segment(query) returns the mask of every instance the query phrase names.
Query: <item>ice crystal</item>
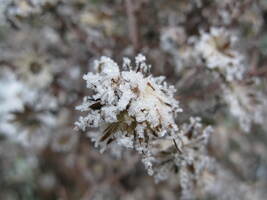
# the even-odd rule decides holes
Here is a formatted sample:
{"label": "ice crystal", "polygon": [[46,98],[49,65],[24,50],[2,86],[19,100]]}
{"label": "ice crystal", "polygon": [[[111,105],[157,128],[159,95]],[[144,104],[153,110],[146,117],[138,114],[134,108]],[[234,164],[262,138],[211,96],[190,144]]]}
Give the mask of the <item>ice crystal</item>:
{"label": "ice crystal", "polygon": [[[86,116],[80,118],[76,125],[83,130],[89,127],[99,127],[103,132],[92,139],[103,148],[114,140],[121,145],[130,148],[135,147],[140,153],[144,153],[148,156],[149,154],[145,146],[149,142],[157,138],[165,136],[174,136],[178,130],[175,120],[177,113],[182,111],[177,100],[174,97],[175,90],[173,86],[168,86],[163,77],[154,77],[150,75],[146,75],[149,71],[150,67],[145,62],[146,58],[140,54],[135,58],[135,66],[132,65],[129,59],[124,59],[123,68],[120,72],[119,65],[107,57],[101,57],[101,59],[95,62],[95,68],[99,73],[90,72],[83,76],[87,83],[87,87],[94,93],[92,95],[84,98],[83,104],[77,107],[78,110],[86,112]],[[147,156],[144,160],[151,160]],[[146,165],[149,169],[149,164]]]}
{"label": "ice crystal", "polygon": [[134,68],[128,60],[123,64],[124,68],[121,72],[119,67],[114,61],[107,57],[103,57],[98,61],[95,62],[95,67],[99,73],[95,74],[91,72],[84,76],[87,83],[87,87],[95,93],[91,96],[85,97],[83,104],[76,109],[88,112],[87,116],[81,118],[76,124],[79,127],[84,130],[87,127],[100,127],[104,130],[104,134],[100,140],[102,142],[113,137],[120,132],[122,135],[131,133],[131,135],[139,138],[163,136],[167,134],[174,134],[178,129],[174,121],[176,114],[181,111],[178,101],[173,97],[175,90],[173,86],[168,86],[163,77],[156,77],[143,75],[149,70],[150,66],[146,65],[144,56],[138,55],[136,58],[136,64]]}
{"label": "ice crystal", "polygon": [[95,62],[95,69],[98,73],[89,72],[84,78],[92,94],[84,98],[83,104],[77,107],[77,109],[86,113],[85,117],[80,117],[79,121],[76,122],[76,126],[85,131],[89,127],[100,127],[100,132],[96,131],[91,131],[88,135],[96,145],[101,147],[102,152],[109,146],[114,145],[125,147],[130,149],[134,149],[142,155],[142,160],[149,175],[155,175],[156,181],[166,180],[175,169],[190,165],[195,165],[195,173],[199,173],[204,166],[207,159],[202,150],[207,141],[207,137],[210,132],[210,128],[203,128],[199,118],[191,118],[190,124],[182,124],[180,130],[176,124],[175,120],[177,113],[182,111],[177,100],[174,97],[175,90],[172,86],[168,86],[163,77],[154,77],[150,75],[146,75],[149,71],[150,66],[145,63],[146,59],[143,55],[138,55],[135,60],[135,66],[132,65],[129,59],[124,58],[123,69],[120,70],[118,64],[109,58],[103,57],[98,61]]}

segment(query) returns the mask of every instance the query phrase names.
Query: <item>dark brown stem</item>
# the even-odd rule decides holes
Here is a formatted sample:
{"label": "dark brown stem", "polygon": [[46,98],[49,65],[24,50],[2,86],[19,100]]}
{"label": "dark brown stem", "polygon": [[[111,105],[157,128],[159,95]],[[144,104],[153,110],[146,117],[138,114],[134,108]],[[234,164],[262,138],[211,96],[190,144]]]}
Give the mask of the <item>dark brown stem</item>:
{"label": "dark brown stem", "polygon": [[128,20],[128,25],[129,37],[133,45],[135,52],[137,52],[138,51],[140,47],[139,38],[139,34],[137,21],[136,14],[136,10],[132,0],[125,0],[127,14]]}

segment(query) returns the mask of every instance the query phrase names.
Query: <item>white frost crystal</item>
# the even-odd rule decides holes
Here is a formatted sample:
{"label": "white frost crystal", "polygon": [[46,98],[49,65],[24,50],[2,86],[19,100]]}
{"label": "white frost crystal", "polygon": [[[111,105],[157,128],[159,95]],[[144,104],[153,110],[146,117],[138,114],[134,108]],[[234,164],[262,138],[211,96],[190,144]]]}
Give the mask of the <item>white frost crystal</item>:
{"label": "white frost crystal", "polygon": [[201,35],[200,41],[196,44],[196,49],[205,60],[208,68],[219,71],[223,75],[224,75],[226,80],[229,81],[238,80],[242,79],[245,70],[243,65],[244,59],[243,55],[236,50],[234,48],[237,38],[227,30],[222,28],[218,28],[212,27],[209,33],[203,32]]}
{"label": "white frost crystal", "polygon": [[[96,131],[89,131],[88,136],[95,142],[95,146],[100,146],[102,153],[108,146],[120,146],[130,149],[134,149],[142,155],[142,160],[149,175],[155,175],[156,181],[165,180],[173,170],[173,166],[182,167],[180,166],[195,165],[195,162],[200,161],[198,166],[204,166],[202,159],[208,156],[200,156],[203,152],[199,146],[205,146],[206,134],[211,131],[204,129],[199,121],[199,118],[192,118],[190,124],[191,125],[183,124],[179,130],[175,122],[176,114],[182,111],[177,100],[174,97],[175,90],[173,86],[168,86],[163,77],[154,77],[148,74],[150,67],[145,63],[146,59],[143,55],[138,55],[135,59],[135,66],[132,66],[131,62],[128,58],[124,58],[123,69],[120,70],[118,64],[107,57],[103,57],[98,61],[95,62],[95,69],[97,73],[90,72],[83,76],[87,83],[87,87],[91,90],[91,95],[84,98],[82,105],[78,106],[77,109],[86,113],[85,117],[80,117],[79,121],[76,122],[76,126],[85,131],[87,127],[100,128],[100,132]],[[196,166],[196,170],[200,170],[201,167]],[[170,157],[170,162],[165,161]],[[169,163],[171,168],[169,171]]]}
{"label": "white frost crystal", "polygon": [[118,136],[130,134],[135,137],[143,138],[147,138],[163,136],[167,134],[172,135],[178,130],[174,120],[177,112],[181,112],[178,101],[173,97],[175,90],[173,86],[169,86],[164,82],[162,77],[155,78],[151,76],[146,76],[145,73],[151,68],[145,64],[145,57],[139,54],[136,58],[136,65],[134,68],[130,63],[128,59],[123,59],[127,62],[123,64],[124,70],[120,71],[119,67],[114,61],[107,57],[103,57],[98,61],[95,62],[95,68],[100,73],[95,74],[91,72],[84,76],[87,83],[87,87],[95,93],[89,97],[85,97],[83,104],[76,109],[88,112],[87,116],[79,118],[81,119],[75,124],[83,130],[87,127],[99,127],[104,130],[103,135],[99,138],[101,142],[106,142],[110,139]]}
{"label": "white frost crystal", "polygon": [[[92,90],[93,94],[84,98],[83,104],[77,107],[78,110],[86,112],[86,116],[82,117],[76,122],[76,126],[84,130],[88,127],[100,127],[103,133],[90,135],[95,142],[101,146],[102,150],[106,149],[106,145],[114,141],[123,146],[129,148],[135,148],[139,152],[148,155],[150,154],[146,148],[149,142],[157,138],[165,136],[174,137],[178,130],[175,120],[176,114],[182,111],[177,100],[174,97],[175,90],[173,86],[168,86],[163,77],[154,77],[150,75],[146,75],[150,68],[145,62],[146,58],[140,54],[135,58],[135,66],[133,67],[129,59],[125,58],[122,71],[120,71],[118,64],[107,57],[103,57],[98,61],[95,62],[95,68],[98,73],[89,72],[84,78],[87,83],[87,87]],[[147,156],[144,160],[151,160]]]}

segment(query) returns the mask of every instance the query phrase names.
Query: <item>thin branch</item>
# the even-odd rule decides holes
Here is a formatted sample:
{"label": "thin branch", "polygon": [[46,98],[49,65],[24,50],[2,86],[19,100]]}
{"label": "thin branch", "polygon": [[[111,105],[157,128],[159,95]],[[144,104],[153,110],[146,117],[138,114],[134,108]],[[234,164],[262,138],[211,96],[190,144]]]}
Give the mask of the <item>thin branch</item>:
{"label": "thin branch", "polygon": [[137,21],[136,14],[136,10],[133,4],[133,1],[131,0],[125,0],[126,6],[127,15],[128,19],[128,26],[129,36],[132,43],[135,51],[138,51],[140,46],[139,39],[139,34]]}

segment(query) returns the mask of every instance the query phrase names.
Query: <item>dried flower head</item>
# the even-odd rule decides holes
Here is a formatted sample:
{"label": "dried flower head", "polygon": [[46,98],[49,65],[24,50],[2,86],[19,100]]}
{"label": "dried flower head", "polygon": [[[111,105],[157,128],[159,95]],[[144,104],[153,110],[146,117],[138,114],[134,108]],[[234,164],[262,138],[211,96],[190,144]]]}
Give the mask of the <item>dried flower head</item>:
{"label": "dried flower head", "polygon": [[77,107],[78,110],[87,112],[87,116],[79,118],[81,119],[75,124],[84,131],[86,127],[99,127],[103,130],[96,142],[106,144],[117,138],[125,137],[128,138],[139,138],[140,141],[147,141],[151,138],[174,134],[178,129],[174,120],[177,112],[181,112],[178,101],[173,97],[175,90],[173,86],[169,86],[164,82],[164,77],[154,77],[150,75],[146,75],[149,71],[150,67],[145,62],[146,58],[140,54],[135,59],[135,66],[132,66],[131,61],[127,58],[124,59],[122,72],[114,61],[107,57],[103,57],[98,61],[95,62],[95,68],[99,72],[95,74],[91,72],[84,76],[87,83],[87,87],[92,90],[93,94],[84,98],[83,104]]}
{"label": "dried flower head", "polygon": [[135,66],[132,66],[131,61],[127,58],[124,59],[122,70],[121,72],[118,65],[111,58],[103,57],[95,63],[95,68],[98,73],[89,73],[83,77],[87,82],[87,87],[91,90],[92,94],[84,99],[83,104],[77,107],[78,110],[86,112],[86,116],[82,117],[76,122],[76,126],[84,130],[89,127],[100,127],[100,131],[89,131],[88,136],[95,142],[96,146],[100,146],[102,151],[106,149],[108,145],[112,148],[118,150],[117,146],[134,149],[142,155],[142,160],[149,175],[154,175],[156,181],[161,181],[180,171],[175,169],[194,168],[194,175],[199,173],[206,165],[208,158],[204,152],[208,134],[210,133],[210,128],[203,128],[199,118],[192,118],[189,124],[183,124],[179,130],[175,122],[176,113],[183,111],[179,108],[179,103],[174,97],[174,90],[173,86],[168,86],[162,77],[154,77],[148,74],[150,67],[145,63],[146,59],[144,56],[139,54],[135,59]]}
{"label": "dried flower head", "polygon": [[231,32],[222,28],[218,28],[212,27],[209,33],[203,32],[201,36],[200,40],[196,45],[196,49],[205,60],[208,68],[216,70],[224,76],[227,81],[231,81],[236,79],[239,80],[242,78],[244,72],[244,68],[243,64],[244,58],[238,51],[234,49],[234,45],[237,39]]}
{"label": "dried flower head", "polygon": [[182,111],[177,100],[174,97],[175,90],[173,86],[168,86],[163,77],[155,77],[148,75],[150,67],[145,63],[146,59],[143,55],[139,54],[135,59],[135,65],[133,66],[128,58],[124,58],[122,72],[114,61],[107,57],[103,57],[98,61],[95,62],[95,68],[98,73],[89,72],[84,78],[87,83],[87,87],[91,89],[92,95],[84,98],[84,103],[76,108],[87,113],[85,117],[80,117],[79,121],[75,125],[83,130],[89,127],[100,127],[101,132],[94,132],[88,135],[95,141],[96,146],[100,145],[103,152],[109,143],[115,143],[120,146],[128,148],[133,148],[144,155],[143,161],[148,169],[150,174],[152,174],[150,162],[146,162],[151,159],[149,145],[152,141],[162,137],[174,137],[178,130],[175,120],[176,114]]}

